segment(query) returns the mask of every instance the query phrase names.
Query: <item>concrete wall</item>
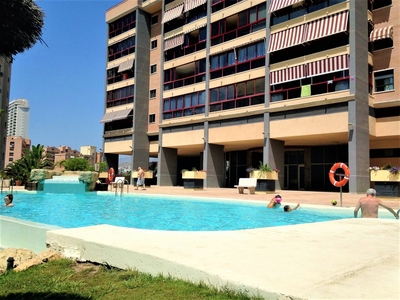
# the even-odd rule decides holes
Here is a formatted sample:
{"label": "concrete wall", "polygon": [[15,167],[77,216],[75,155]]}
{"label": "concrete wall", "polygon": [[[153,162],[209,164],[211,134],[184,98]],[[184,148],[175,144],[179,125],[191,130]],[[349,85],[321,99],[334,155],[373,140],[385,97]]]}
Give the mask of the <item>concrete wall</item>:
{"label": "concrete wall", "polygon": [[0,248],[26,248],[38,253],[46,250],[46,232],[50,230],[62,229],[62,227],[54,226],[22,220],[10,217],[0,216]]}

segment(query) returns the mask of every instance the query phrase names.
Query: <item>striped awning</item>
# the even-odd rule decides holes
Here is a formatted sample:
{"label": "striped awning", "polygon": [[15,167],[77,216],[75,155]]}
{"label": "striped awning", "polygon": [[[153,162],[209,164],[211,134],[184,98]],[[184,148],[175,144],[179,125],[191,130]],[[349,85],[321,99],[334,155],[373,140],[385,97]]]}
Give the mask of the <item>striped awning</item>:
{"label": "striped awning", "polygon": [[119,73],[132,69],[134,63],[134,59],[130,59],[120,64],[118,68],[118,73]]}
{"label": "striped awning", "polygon": [[271,0],[270,6],[269,7],[269,11],[270,13],[281,9],[292,5],[298,3],[304,2],[304,0]]}
{"label": "striped awning", "polygon": [[184,33],[180,34],[164,41],[164,51],[174,48],[183,44],[184,42]]}
{"label": "striped awning", "polygon": [[185,0],[184,7],[184,12],[190,11],[191,10],[197,7],[206,3],[207,3],[207,0]]}
{"label": "striped awning", "polygon": [[252,40],[248,40],[242,43],[229,46],[225,48],[219,50],[210,54],[212,56],[235,49],[241,48],[241,47],[258,42],[262,40],[265,40],[265,37],[257,37],[259,38],[255,38]]}
{"label": "striped awning", "polygon": [[268,53],[276,51],[287,48],[303,43],[304,39],[304,34],[306,26],[307,25],[303,24],[298,26],[290,28],[286,30],[275,33],[270,36],[269,46],[268,49]]}
{"label": "striped awning", "polygon": [[349,68],[349,59],[348,54],[343,54],[343,55],[332,57],[317,61],[311,62],[306,64],[307,68],[307,76],[315,76],[327,73],[331,73],[336,71],[345,70]]}
{"label": "striped awning", "polygon": [[115,116],[117,112],[113,111],[114,112],[109,112],[104,114],[104,115],[100,121],[100,123],[112,122],[110,121],[112,121],[114,116]]}
{"label": "striped awning", "polygon": [[184,6],[183,2],[182,4],[175,7],[164,12],[164,15],[162,20],[162,24],[163,24],[172,20],[178,17],[182,14]]}
{"label": "striped awning", "polygon": [[305,41],[309,41],[318,39],[324,37],[342,32],[347,31],[348,23],[348,19],[349,11],[343,11],[343,12],[336,14],[320,19],[308,23],[307,30],[305,36]]}
{"label": "striped awning", "polygon": [[122,119],[126,118],[132,110],[132,108],[128,108],[122,110],[109,112],[105,113],[100,122],[100,123],[104,123]]}
{"label": "striped awning", "polygon": [[295,66],[284,69],[273,71],[270,74],[270,84],[272,85],[284,82],[286,82],[303,78],[307,77],[306,76],[304,65],[303,64],[301,65]]}
{"label": "striped awning", "polygon": [[388,38],[393,39],[393,26],[387,26],[389,27],[385,27],[373,30],[370,34],[370,42],[372,42],[383,39],[387,39]]}
{"label": "striped awning", "polygon": [[132,113],[132,108],[128,108],[126,109],[117,111],[117,112],[113,117],[112,121],[119,120],[127,118],[127,117],[130,113],[131,111]]}

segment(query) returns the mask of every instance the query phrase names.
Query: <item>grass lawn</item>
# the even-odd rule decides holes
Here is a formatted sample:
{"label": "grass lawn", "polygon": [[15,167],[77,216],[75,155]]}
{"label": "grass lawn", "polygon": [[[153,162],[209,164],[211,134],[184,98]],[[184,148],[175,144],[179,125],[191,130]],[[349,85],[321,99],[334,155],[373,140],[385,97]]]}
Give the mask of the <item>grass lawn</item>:
{"label": "grass lawn", "polygon": [[240,293],[227,289],[220,289],[209,287],[203,283],[195,284],[169,277],[157,276],[142,273],[132,270],[123,270],[108,268],[87,263],[82,264],[66,259],[61,259],[33,267],[21,272],[10,271],[0,275],[0,299],[55,299],[59,300],[72,299],[107,299],[111,300],[118,299],[169,299],[173,300],[186,299],[194,300],[199,299],[263,299],[246,293]]}

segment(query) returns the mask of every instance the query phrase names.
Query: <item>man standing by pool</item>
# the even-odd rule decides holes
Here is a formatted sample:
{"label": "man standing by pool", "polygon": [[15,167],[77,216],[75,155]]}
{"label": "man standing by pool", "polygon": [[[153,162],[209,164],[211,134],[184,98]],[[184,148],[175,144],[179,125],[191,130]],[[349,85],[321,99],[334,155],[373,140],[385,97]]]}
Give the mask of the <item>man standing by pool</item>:
{"label": "man standing by pool", "polygon": [[395,212],[391,207],[384,205],[382,201],[380,199],[376,198],[376,190],[371,188],[367,190],[367,196],[360,199],[354,211],[354,217],[357,218],[358,212],[361,207],[361,217],[364,218],[378,218],[378,212],[379,206],[381,206],[385,208],[391,212],[396,218],[397,219],[399,218],[398,213]]}
{"label": "man standing by pool", "polygon": [[138,187],[141,186],[142,186],[142,190],[145,190],[145,185],[144,170],[140,167],[138,167],[138,177],[137,181],[136,190],[138,190]]}

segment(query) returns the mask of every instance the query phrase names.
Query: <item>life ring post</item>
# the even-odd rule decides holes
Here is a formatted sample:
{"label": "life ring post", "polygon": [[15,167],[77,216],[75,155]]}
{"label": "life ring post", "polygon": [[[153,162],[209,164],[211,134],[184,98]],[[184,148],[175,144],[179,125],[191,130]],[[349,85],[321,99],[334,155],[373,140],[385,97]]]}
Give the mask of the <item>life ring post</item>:
{"label": "life ring post", "polygon": [[[345,163],[335,163],[332,167],[329,172],[329,178],[331,183],[335,186],[340,188],[340,206],[342,206],[342,187],[348,183],[350,176],[350,170]],[[338,174],[339,176],[339,181],[336,181],[335,176],[336,170],[339,169],[339,168],[343,170],[345,174]],[[342,175],[344,175],[343,179]]]}

